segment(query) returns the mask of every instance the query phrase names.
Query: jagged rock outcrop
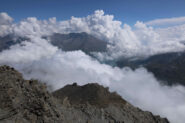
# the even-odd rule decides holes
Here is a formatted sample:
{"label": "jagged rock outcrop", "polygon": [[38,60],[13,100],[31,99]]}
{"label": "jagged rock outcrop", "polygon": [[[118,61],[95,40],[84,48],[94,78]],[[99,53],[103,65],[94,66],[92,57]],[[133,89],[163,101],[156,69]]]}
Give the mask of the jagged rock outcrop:
{"label": "jagged rock outcrop", "polygon": [[0,68],[0,117],[0,122],[5,123],[15,123],[13,122],[20,123],[24,123],[29,122],[36,123],[36,122],[40,123],[44,122],[49,123],[62,121],[61,115],[56,106],[54,99],[53,100],[51,95],[46,89],[46,86],[34,80],[25,80],[23,79],[21,74],[13,69],[7,66],[3,66],[1,67]]}
{"label": "jagged rock outcrop", "polygon": [[62,100],[68,99],[72,105],[77,105],[90,103],[88,104],[93,105],[99,107],[105,107],[109,105],[110,104],[124,104],[127,102],[119,96],[116,92],[112,93],[109,92],[108,88],[105,88],[96,83],[93,83],[87,84],[83,86],[78,86],[77,83],[73,83],[72,85],[67,85],[61,89],[58,90],[54,92],[53,93],[54,96],[59,99]]}
{"label": "jagged rock outcrop", "polygon": [[53,94],[56,98],[60,100],[61,104],[66,105],[70,111],[66,110],[66,108],[61,112],[65,111],[64,115],[65,121],[70,122],[74,122],[70,119],[66,118],[71,112],[74,113],[70,116],[74,119],[79,123],[110,123],[168,123],[168,120],[164,118],[160,118],[160,116],[154,116],[151,112],[145,111],[140,110],[140,109],[133,106],[123,99],[116,93],[115,92],[111,93],[109,92],[108,88],[104,88],[104,87],[95,83],[88,84],[83,86],[78,86],[75,82],[74,84],[65,86],[65,87],[54,92],[53,93]]}
{"label": "jagged rock outcrop", "polygon": [[3,123],[66,123],[137,123],[168,123],[168,120],[159,116],[155,116],[149,112],[143,111],[133,106],[120,97],[118,94],[109,92],[108,88],[104,88],[104,87],[97,84],[88,84],[83,86],[79,86],[76,84],[68,85],[61,89],[56,91],[51,94],[46,90],[46,85],[42,84],[35,80],[24,80],[21,74],[12,68],[7,66],[1,66],[0,69],[0,122]]}

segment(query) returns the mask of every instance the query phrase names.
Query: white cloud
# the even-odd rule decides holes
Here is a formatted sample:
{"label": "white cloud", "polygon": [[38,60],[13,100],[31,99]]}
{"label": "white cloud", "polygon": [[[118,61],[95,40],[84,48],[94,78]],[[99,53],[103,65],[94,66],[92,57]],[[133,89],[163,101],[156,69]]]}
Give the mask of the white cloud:
{"label": "white cloud", "polygon": [[165,26],[174,25],[185,24],[185,17],[175,17],[173,18],[169,18],[157,19],[146,22],[145,23],[146,25],[153,26],[162,26],[167,25]]}
{"label": "white cloud", "polygon": [[185,41],[185,24],[181,25],[165,28],[160,28],[156,29],[156,33],[157,31],[163,39],[169,40],[173,40],[175,42],[181,41]]}
{"label": "white cloud", "polygon": [[28,61],[32,61],[32,62],[39,59],[43,57],[49,57],[55,53],[57,49],[57,48],[50,45],[46,40],[38,38],[39,37],[34,37],[34,38],[31,42],[29,41],[25,41],[20,44],[15,45],[11,47],[11,50],[5,50],[2,52],[0,52],[1,58],[0,56],[0,61],[5,63],[9,63],[9,61],[10,61],[16,64],[16,63],[18,64],[23,63],[27,63]]}
{"label": "white cloud", "polygon": [[18,70],[22,72],[25,78],[29,79],[33,78],[45,82],[53,87],[53,89],[57,89],[62,87],[67,84],[71,83],[76,82],[81,85],[91,82],[98,82],[98,83],[109,87],[113,91],[117,91],[122,97],[130,102],[136,106],[138,106],[144,110],[148,110],[167,118],[172,122],[177,123],[183,123],[185,119],[184,115],[185,111],[185,88],[181,86],[167,87],[169,86],[161,86],[151,73],[147,72],[146,69],[142,68],[137,69],[134,71],[129,68],[125,68],[121,69],[116,67],[112,67],[108,65],[99,63],[98,61],[92,58],[81,51],[64,52],[49,44],[46,40],[39,39],[33,41],[23,43],[26,45],[17,45],[13,47],[9,50],[3,51],[0,55],[0,64],[5,64],[10,65],[14,67]]}
{"label": "white cloud", "polygon": [[1,13],[0,14],[0,25],[7,25],[12,23],[13,20],[14,19],[10,17],[7,13],[3,12]]}
{"label": "white cloud", "polygon": [[[79,18],[73,17],[69,20],[63,21],[57,21],[56,18],[51,18],[48,20],[37,20],[37,18],[31,17],[24,20],[17,24],[11,24],[11,26],[8,26],[7,30],[1,29],[0,35],[11,33],[21,36],[35,36],[40,37],[44,35],[50,35],[53,33],[59,33],[82,32],[86,32],[110,43],[109,48],[109,56],[114,59],[122,56],[126,57],[141,56],[145,56],[152,55],[160,53],[180,51],[184,50],[185,48],[181,41],[185,39],[183,27],[180,26],[169,30],[168,31],[164,30],[154,29],[141,22],[137,22],[133,28],[126,24],[122,25],[121,21],[114,20],[114,15],[105,15],[102,10],[97,10],[93,14],[86,17]],[[180,30],[181,27],[181,31],[178,31],[178,35],[170,32],[175,32],[176,30]]]}
{"label": "white cloud", "polygon": [[11,47],[9,50],[5,50],[0,53],[0,64],[6,64],[14,67],[23,73],[25,78],[33,78],[41,80],[53,86],[54,89],[62,87],[66,84],[76,82],[83,84],[90,82],[97,82],[106,86],[109,86],[111,90],[115,90],[131,103],[142,108],[142,109],[152,111],[153,113],[165,116],[172,122],[179,123],[183,123],[185,120],[184,113],[185,115],[185,88],[181,86],[170,87],[166,86],[161,86],[151,73],[148,73],[144,68],[140,68],[134,71],[128,68],[124,68],[122,69],[99,63],[97,60],[91,58],[81,51],[68,52],[64,52],[51,45],[48,40],[41,39],[41,35],[50,35],[55,32],[61,33],[78,32],[86,32],[106,41],[113,45],[109,46],[109,53],[111,57],[116,58],[120,56],[127,56],[150,55],[159,53],[184,50],[185,46],[180,42],[185,39],[184,34],[184,26],[179,26],[162,29],[154,29],[141,22],[137,22],[133,28],[126,24],[122,25],[121,21],[116,21],[112,15],[105,15],[102,10],[97,10],[94,14],[81,18],[72,17],[70,20],[62,21],[57,21],[55,17],[48,20],[39,20],[33,17],[25,19],[17,24],[13,23],[7,24],[9,28],[6,30],[0,27],[0,35],[2,36],[6,34],[13,33],[16,35],[29,37],[31,41],[26,41]]}
{"label": "white cloud", "polygon": [[11,32],[11,25],[13,20],[14,19],[10,17],[7,13],[3,12],[1,13],[0,14],[0,37],[2,35],[6,35]]}

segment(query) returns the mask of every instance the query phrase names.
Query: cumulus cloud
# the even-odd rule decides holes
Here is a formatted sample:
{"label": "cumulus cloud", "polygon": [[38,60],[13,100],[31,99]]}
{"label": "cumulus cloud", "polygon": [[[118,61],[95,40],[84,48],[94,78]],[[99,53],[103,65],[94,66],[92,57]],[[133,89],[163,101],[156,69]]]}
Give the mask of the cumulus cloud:
{"label": "cumulus cloud", "polygon": [[[153,55],[152,54],[167,52],[184,50],[185,46],[181,42],[185,39],[184,34],[184,28],[181,26],[162,29],[154,29],[141,22],[137,22],[133,28],[127,24],[123,24],[119,21],[114,20],[114,16],[110,15],[105,15],[102,10],[97,10],[93,14],[86,17],[80,18],[73,17],[69,20],[63,21],[57,21],[55,17],[48,20],[39,20],[33,17],[28,18],[16,24],[14,23],[6,24],[9,25],[9,30],[4,30],[0,27],[0,32],[6,31],[6,33],[0,33],[1,36],[12,33],[19,36],[27,37],[30,39],[15,45],[6,50],[0,52],[0,65],[5,64],[14,67],[22,73],[23,73],[24,77],[28,79],[32,78],[40,80],[52,86],[54,90],[60,88],[69,83],[77,82],[80,84],[85,84],[89,82],[98,82],[98,83],[109,87],[112,91],[116,91],[124,98],[136,106],[168,118],[171,122],[178,123],[183,123],[185,120],[184,113],[185,115],[185,88],[181,86],[175,86],[171,87],[167,86],[161,86],[152,73],[147,72],[146,68],[140,68],[133,71],[129,68],[123,68],[123,69],[103,64],[80,51],[65,52],[51,45],[49,41],[41,38],[44,35],[51,35],[55,33],[86,32],[110,43],[108,54],[113,58],[124,56]],[[177,30],[180,30],[175,33],[171,33]],[[170,38],[166,36],[170,34]]]}
{"label": "cumulus cloud", "polygon": [[[174,52],[183,51],[184,49],[184,44],[180,41],[185,40],[184,33],[184,31],[180,31],[178,32],[179,36],[174,33],[173,35],[172,30],[166,28],[167,29],[154,29],[151,27],[146,26],[145,24],[141,22],[137,22],[135,25],[136,28],[135,31],[134,31],[138,38],[142,44],[142,48],[139,50],[143,50],[143,53],[141,54],[145,54],[144,52],[148,51],[148,54],[152,55],[161,53]],[[175,29],[175,27],[172,27],[170,28],[175,30],[173,31],[177,30],[176,31],[180,29],[183,26],[179,26],[179,27]],[[171,38],[167,37],[167,35],[172,37]],[[181,37],[181,38],[179,37],[180,35]],[[165,36],[166,34],[166,38]]]}
{"label": "cumulus cloud", "polygon": [[174,25],[185,24],[185,17],[175,17],[173,18],[169,18],[157,19],[146,22],[145,23],[146,25],[153,26],[162,26],[166,25],[167,26]]}
{"label": "cumulus cloud", "polygon": [[5,64],[13,66],[23,74],[25,78],[30,79],[32,78],[40,80],[52,86],[54,90],[63,87],[64,85],[76,82],[81,85],[92,82],[97,82],[102,85],[107,86],[112,90],[110,91],[116,91],[125,99],[144,110],[148,110],[167,118],[172,122],[177,123],[183,123],[185,119],[183,115],[184,115],[185,111],[185,105],[184,101],[185,97],[185,88],[181,86],[167,87],[169,86],[161,86],[151,73],[147,72],[147,70],[143,68],[139,68],[134,71],[129,68],[125,68],[121,69],[116,67],[112,67],[108,65],[99,63],[98,61],[92,58],[81,51],[64,52],[49,44],[46,40],[40,45],[40,40],[36,40],[39,42],[32,41],[32,42],[23,43],[26,45],[17,45],[8,50],[3,51],[0,55],[0,64]]}
{"label": "cumulus cloud", "polygon": [[43,57],[48,57],[52,55],[56,52],[57,48],[52,46],[47,42],[43,39],[42,39],[35,37],[34,38],[31,42],[29,41],[25,41],[20,44],[15,45],[11,47],[11,50],[5,50],[2,52],[0,52],[1,57],[0,60],[0,61],[5,63],[9,63],[9,61],[10,61],[16,64],[17,63],[26,63],[28,61],[34,61]]}
{"label": "cumulus cloud", "polygon": [[6,25],[10,24],[13,20],[14,19],[10,17],[7,13],[3,12],[1,13],[0,14],[0,25]]}
{"label": "cumulus cloud", "polygon": [[9,33],[10,31],[11,25],[13,20],[14,19],[10,17],[7,13],[3,12],[1,13],[0,14],[0,36],[3,35],[5,35]]}
{"label": "cumulus cloud", "polygon": [[160,28],[156,29],[156,32],[160,33],[160,35],[163,39],[170,40],[174,40],[172,41],[176,42],[180,41],[185,42],[185,24],[181,25],[179,25],[171,27],[164,28]]}
{"label": "cumulus cloud", "polygon": [[[11,33],[16,35],[25,37],[26,36],[35,36],[40,37],[44,35],[50,35],[53,33],[61,33],[82,32],[86,32],[96,37],[106,41],[109,43],[108,50],[108,56],[113,59],[121,57],[147,56],[156,54],[160,53],[171,52],[182,51],[185,49],[185,45],[180,40],[185,40],[183,27],[181,26],[172,28],[167,30],[169,31],[164,30],[154,29],[142,22],[137,22],[134,27],[132,27],[126,24],[122,24],[122,22],[115,20],[113,15],[105,15],[103,10],[97,10],[93,14],[86,17],[78,18],[72,16],[70,20],[62,21],[57,21],[56,18],[51,18],[48,20],[39,20],[35,17],[31,17],[27,18],[16,24],[14,23],[8,26],[7,30],[2,28],[0,35],[2,36],[8,33]],[[176,30],[182,30],[177,33],[173,34]],[[181,37],[179,40],[179,36]]]}

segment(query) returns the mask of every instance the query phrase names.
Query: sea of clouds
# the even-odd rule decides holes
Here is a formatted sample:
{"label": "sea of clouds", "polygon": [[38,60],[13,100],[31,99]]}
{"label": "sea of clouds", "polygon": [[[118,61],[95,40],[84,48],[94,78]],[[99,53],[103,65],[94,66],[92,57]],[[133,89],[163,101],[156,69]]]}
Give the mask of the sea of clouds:
{"label": "sea of clouds", "polygon": [[97,60],[93,58],[81,51],[74,51],[66,52],[52,45],[49,40],[40,37],[57,33],[86,32],[109,43],[108,50],[109,57],[113,60],[122,56],[127,57],[148,56],[160,53],[182,51],[185,49],[184,43],[185,39],[185,25],[181,24],[176,26],[165,28],[153,28],[142,22],[138,22],[132,27],[126,24],[123,24],[119,21],[114,20],[114,16],[110,15],[105,15],[102,10],[97,10],[93,14],[86,17],[80,18],[73,17],[69,20],[63,21],[57,21],[55,17],[48,20],[39,20],[35,17],[31,17],[23,20],[18,23],[13,23],[13,19],[6,13],[0,13],[0,36],[4,36],[8,34],[12,34],[16,36],[28,37],[30,39],[10,47],[11,48],[0,52],[0,65],[6,64],[14,67],[21,72],[26,79],[37,79],[48,84],[55,90],[60,88],[67,84],[75,82],[81,85],[88,83],[95,82],[109,87],[111,91],[116,91],[125,99],[134,105],[139,107],[144,110],[147,110],[167,118],[174,123],[184,123],[185,119],[184,115],[185,113],[185,87],[180,85],[174,86],[168,86],[160,85],[160,83],[153,75],[144,68],[140,68],[133,70],[127,67],[123,68],[113,67],[109,65],[101,63]]}

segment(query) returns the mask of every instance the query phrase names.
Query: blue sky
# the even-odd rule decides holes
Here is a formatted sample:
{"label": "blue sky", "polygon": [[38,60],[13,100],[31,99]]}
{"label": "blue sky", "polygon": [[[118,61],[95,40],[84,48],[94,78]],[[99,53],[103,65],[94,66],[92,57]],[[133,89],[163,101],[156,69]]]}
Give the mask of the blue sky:
{"label": "blue sky", "polygon": [[50,17],[57,17],[58,20],[65,20],[70,18],[71,16],[80,17],[86,16],[94,12],[94,10],[100,9],[104,10],[106,14],[113,14],[117,20],[119,20],[125,23],[132,24],[133,24],[138,20],[143,21],[147,21],[160,18],[165,18],[178,17],[185,16],[185,0],[0,0],[0,12],[7,12],[10,16],[14,18],[15,21],[19,21],[24,18],[29,17],[36,17],[40,19],[47,19]]}

